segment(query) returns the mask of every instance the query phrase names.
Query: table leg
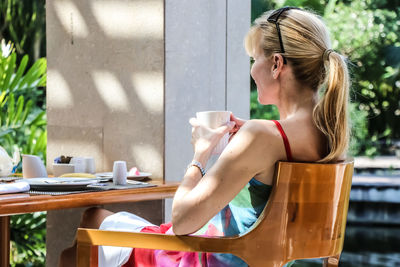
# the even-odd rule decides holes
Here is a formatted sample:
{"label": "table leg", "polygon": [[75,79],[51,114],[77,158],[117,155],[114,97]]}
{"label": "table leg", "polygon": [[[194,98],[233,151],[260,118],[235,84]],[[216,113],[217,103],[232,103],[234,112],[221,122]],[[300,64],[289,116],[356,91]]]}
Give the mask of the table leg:
{"label": "table leg", "polygon": [[0,266],[8,267],[10,259],[9,260],[10,254],[10,217],[8,216],[0,216]]}

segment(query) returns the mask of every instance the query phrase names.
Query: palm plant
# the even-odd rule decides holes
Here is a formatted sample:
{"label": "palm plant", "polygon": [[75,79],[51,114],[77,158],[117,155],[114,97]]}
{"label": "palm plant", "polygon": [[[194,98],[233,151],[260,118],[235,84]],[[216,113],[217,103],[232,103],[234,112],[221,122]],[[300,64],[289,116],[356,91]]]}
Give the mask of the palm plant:
{"label": "palm plant", "polygon": [[19,65],[16,64],[16,53],[14,52],[11,44],[6,45],[2,40],[0,63],[0,142],[5,149],[10,153],[12,149],[17,145],[23,153],[40,155],[44,160],[46,155],[46,113],[43,106],[38,105],[42,100],[43,91],[37,89],[46,85],[46,59],[42,58],[38,60],[27,70],[28,58],[27,54],[23,57]]}
{"label": "palm plant", "polygon": [[2,0],[0,3],[0,39],[4,39],[11,40],[15,44],[16,52],[18,56],[18,63],[23,55],[29,55],[29,58],[34,62],[42,56],[46,54],[45,27],[45,22],[46,18],[45,11],[45,0],[26,1],[16,0]]}
{"label": "palm plant", "polygon": [[[39,59],[28,69],[28,55],[23,56],[19,64],[16,63],[16,54],[11,43],[6,45],[3,40],[0,52],[0,145],[4,147],[9,153],[16,148],[25,154],[34,154],[46,159],[47,132],[46,127],[46,114],[43,101],[43,90],[38,88],[45,86],[46,82],[46,59]],[[13,216],[11,218],[11,252],[12,266],[44,266],[45,244],[45,232],[46,222],[45,213],[36,213]]]}

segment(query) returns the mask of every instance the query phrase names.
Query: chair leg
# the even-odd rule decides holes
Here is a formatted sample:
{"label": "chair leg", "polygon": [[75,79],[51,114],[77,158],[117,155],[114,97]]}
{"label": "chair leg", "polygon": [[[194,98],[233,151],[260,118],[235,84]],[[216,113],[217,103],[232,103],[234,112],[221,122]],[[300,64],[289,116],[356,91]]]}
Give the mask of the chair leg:
{"label": "chair leg", "polygon": [[98,246],[91,246],[90,267],[98,267]]}
{"label": "chair leg", "polygon": [[339,253],[338,255],[332,256],[324,259],[323,266],[324,267],[337,267],[339,263],[340,255]]}
{"label": "chair leg", "polygon": [[78,242],[77,247],[77,257],[76,259],[77,267],[90,267],[90,266],[91,246],[86,244],[79,244]]}

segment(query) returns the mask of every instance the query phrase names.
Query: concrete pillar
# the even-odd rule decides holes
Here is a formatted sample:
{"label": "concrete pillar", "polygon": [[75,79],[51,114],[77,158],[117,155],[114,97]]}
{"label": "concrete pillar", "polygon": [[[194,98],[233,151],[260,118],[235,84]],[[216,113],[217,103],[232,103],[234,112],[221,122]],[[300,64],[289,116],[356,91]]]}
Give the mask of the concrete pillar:
{"label": "concrete pillar", "polygon": [[[191,128],[188,122],[189,118],[195,116],[196,111],[209,110],[231,110],[236,116],[246,119],[250,117],[250,93],[249,58],[244,51],[243,40],[250,26],[250,1],[236,0],[196,1],[166,0],[165,5],[165,143],[165,181],[180,181],[187,165],[192,160],[193,152],[190,142],[191,134]],[[165,221],[170,221],[172,200],[168,199],[166,203]],[[212,158],[211,163],[216,160]]]}
{"label": "concrete pillar", "polygon": [[[110,171],[114,160],[126,160],[129,167],[138,166],[141,170],[153,173],[152,178],[179,182],[192,156],[188,119],[200,110],[232,110],[238,117],[249,118],[249,61],[243,48],[243,38],[250,25],[250,1],[230,0],[47,0],[46,5],[48,73],[47,96],[48,137],[47,166],[50,173],[53,159],[60,155],[95,156],[97,171]],[[71,243],[83,209],[48,212],[47,253],[46,266],[55,266],[60,251]],[[171,201],[154,201],[124,205],[106,206],[113,210],[130,210],[155,223],[170,220]]]}

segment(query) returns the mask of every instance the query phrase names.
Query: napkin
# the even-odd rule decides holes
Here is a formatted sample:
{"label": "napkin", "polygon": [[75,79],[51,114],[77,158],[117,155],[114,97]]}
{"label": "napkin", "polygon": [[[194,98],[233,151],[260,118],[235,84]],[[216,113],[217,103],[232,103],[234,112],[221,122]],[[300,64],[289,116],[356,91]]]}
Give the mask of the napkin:
{"label": "napkin", "polygon": [[4,183],[0,184],[0,194],[4,194],[22,192],[29,191],[30,187],[29,183],[21,181],[20,182],[6,183]]}
{"label": "napkin", "polygon": [[128,176],[139,176],[140,174],[140,173],[137,167],[134,167],[130,169],[128,173]]}

